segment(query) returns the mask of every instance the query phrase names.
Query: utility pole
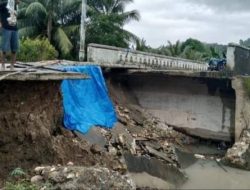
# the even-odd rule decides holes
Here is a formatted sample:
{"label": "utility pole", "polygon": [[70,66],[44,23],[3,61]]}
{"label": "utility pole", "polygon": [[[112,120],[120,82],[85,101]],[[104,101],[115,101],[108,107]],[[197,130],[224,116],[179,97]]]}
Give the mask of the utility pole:
{"label": "utility pole", "polygon": [[82,5],[81,20],[80,38],[80,46],[79,57],[79,61],[84,61],[85,55],[85,28],[86,12],[86,5],[87,7],[86,2],[88,0],[82,0]]}

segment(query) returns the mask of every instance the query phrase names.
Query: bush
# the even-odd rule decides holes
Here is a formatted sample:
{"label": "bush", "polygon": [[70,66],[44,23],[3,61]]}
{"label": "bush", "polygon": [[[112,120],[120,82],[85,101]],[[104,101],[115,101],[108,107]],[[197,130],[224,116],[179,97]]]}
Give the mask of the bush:
{"label": "bush", "polygon": [[34,39],[27,38],[25,39],[21,39],[20,44],[20,49],[17,56],[17,60],[25,62],[31,62],[47,60],[53,60],[57,58],[58,54],[58,53],[56,50],[50,43],[47,39],[38,39],[40,38]]}
{"label": "bush", "polygon": [[250,78],[244,78],[243,80],[243,84],[246,92],[249,98],[250,98]]}

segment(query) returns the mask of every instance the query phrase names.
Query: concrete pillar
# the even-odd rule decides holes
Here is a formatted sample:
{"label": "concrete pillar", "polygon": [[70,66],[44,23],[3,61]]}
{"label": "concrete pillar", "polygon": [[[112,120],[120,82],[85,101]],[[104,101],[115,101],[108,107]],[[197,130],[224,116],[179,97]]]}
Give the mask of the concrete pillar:
{"label": "concrete pillar", "polygon": [[246,129],[250,127],[249,125],[250,121],[250,103],[249,99],[246,95],[246,94],[245,90],[243,86],[243,82],[241,77],[236,77],[232,82],[232,86],[235,90],[236,96],[235,118],[235,140],[237,143],[240,139],[240,137],[244,129]]}

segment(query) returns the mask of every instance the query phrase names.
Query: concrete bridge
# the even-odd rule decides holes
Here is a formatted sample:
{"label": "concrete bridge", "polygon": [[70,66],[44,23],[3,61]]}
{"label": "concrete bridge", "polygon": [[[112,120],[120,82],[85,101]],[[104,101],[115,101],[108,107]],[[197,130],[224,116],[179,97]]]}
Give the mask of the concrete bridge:
{"label": "concrete bridge", "polygon": [[[140,105],[170,125],[188,133],[192,135],[214,140],[223,140],[225,141],[238,140],[241,134],[242,130],[249,127],[250,114],[247,108],[250,104],[244,88],[242,75],[250,74],[250,50],[236,45],[229,45],[227,54],[228,70],[224,72],[209,72],[207,63],[172,57],[114,47],[95,44],[88,45],[88,62],[96,63],[104,68],[109,68],[106,76],[122,86],[129,88],[130,95],[135,97]],[[121,68],[126,69],[126,72],[120,72]]]}
{"label": "concrete bridge", "polygon": [[128,49],[114,47],[110,46],[95,44],[89,44],[88,49],[88,61],[98,63],[102,65],[122,65],[123,67],[136,66],[139,68],[149,68],[169,70],[180,70],[201,71],[207,71],[208,65],[207,63],[203,62],[196,61],[161,55],[132,50]]}

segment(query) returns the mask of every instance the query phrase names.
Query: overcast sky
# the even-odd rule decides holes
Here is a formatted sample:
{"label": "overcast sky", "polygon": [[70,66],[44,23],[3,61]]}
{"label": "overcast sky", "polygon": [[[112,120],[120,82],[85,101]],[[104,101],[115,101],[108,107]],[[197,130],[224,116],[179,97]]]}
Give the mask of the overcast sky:
{"label": "overcast sky", "polygon": [[125,26],[125,28],[140,37],[145,39],[148,45],[155,47],[166,44],[168,40],[175,42],[179,40],[183,41],[190,37],[198,39],[204,42],[228,44],[230,42],[239,42],[240,39],[245,39],[250,38],[250,0],[153,0],[134,0],[135,3],[128,5],[127,10],[137,9],[140,13],[142,19],[138,22],[132,22]]}

